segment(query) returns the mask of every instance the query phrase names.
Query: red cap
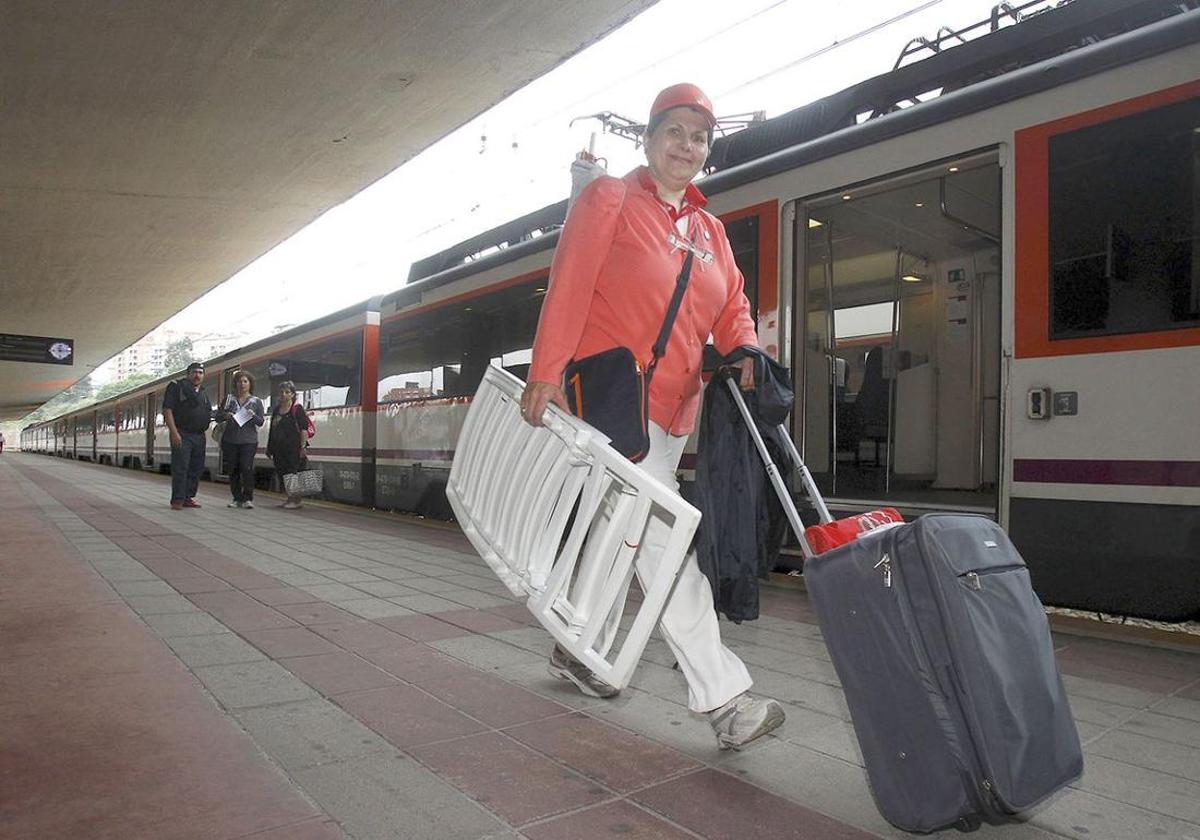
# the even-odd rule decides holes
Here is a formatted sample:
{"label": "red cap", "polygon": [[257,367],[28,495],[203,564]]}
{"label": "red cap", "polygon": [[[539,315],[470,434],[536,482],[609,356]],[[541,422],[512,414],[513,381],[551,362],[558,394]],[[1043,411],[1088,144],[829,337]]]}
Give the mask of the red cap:
{"label": "red cap", "polygon": [[653,122],[659,115],[675,107],[689,107],[698,111],[706,117],[711,128],[716,125],[716,120],[711,102],[707,95],[697,86],[689,83],[682,83],[665,88],[659,93],[653,103],[650,112],[649,122]]}

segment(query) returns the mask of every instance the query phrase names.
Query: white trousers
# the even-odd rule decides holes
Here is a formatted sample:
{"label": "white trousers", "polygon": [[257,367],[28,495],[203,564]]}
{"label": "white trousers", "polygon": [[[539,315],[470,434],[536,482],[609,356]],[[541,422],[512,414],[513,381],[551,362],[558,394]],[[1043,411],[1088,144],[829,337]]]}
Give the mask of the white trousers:
{"label": "white trousers", "polygon": [[[694,550],[686,557],[675,587],[660,619],[660,631],[678,662],[689,688],[689,708],[696,712],[707,712],[717,708],[750,688],[752,681],[743,661],[722,644],[710,583],[700,570]],[[638,464],[664,485],[678,490],[676,472],[687,438],[670,434],[652,422],[649,427],[650,447],[647,456]],[[670,524],[653,515],[647,526],[636,560],[636,571],[644,586],[651,579],[670,532]]]}

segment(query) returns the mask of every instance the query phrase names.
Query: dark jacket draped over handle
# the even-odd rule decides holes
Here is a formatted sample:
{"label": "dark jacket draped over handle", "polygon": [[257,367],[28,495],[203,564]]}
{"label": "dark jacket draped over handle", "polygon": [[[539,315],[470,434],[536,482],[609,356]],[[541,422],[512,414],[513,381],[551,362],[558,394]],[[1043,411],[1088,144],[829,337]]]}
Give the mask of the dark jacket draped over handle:
{"label": "dark jacket draped over handle", "polygon": [[703,515],[695,541],[699,566],[712,585],[715,608],[736,624],[759,616],[759,577],[766,577],[776,563],[788,522],[749,432],[725,381],[738,376],[739,370],[727,368],[748,355],[754,359],[756,389],[741,392],[771,455],[791,493],[794,464],[779,427],[793,407],[794,393],[788,371],[756,347],[741,347],[724,357],[705,390],[698,440],[695,503]]}

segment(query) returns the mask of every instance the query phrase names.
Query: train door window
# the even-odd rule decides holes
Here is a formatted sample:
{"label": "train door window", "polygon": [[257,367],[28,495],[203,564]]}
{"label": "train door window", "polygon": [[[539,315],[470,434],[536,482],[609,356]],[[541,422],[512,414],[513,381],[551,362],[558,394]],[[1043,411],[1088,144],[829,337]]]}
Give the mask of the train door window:
{"label": "train door window", "polygon": [[1051,136],[1048,143],[1050,340],[1149,332],[1200,326],[1200,149],[1200,99],[1191,99]]}
{"label": "train door window", "polygon": [[805,459],[826,495],[859,501],[936,506],[954,503],[995,511],[999,445],[1000,179],[996,153],[983,153],[804,202],[797,215],[798,288],[796,357],[792,362],[799,384]]}

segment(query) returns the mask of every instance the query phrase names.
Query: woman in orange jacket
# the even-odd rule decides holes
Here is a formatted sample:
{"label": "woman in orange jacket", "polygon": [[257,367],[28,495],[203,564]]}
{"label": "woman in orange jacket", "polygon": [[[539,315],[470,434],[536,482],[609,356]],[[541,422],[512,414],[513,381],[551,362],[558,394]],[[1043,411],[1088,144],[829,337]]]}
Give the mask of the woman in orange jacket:
{"label": "woman in orange jacket", "polygon": [[[649,361],[687,251],[694,253],[688,286],[649,389],[650,448],[640,465],[667,486],[678,487],[675,472],[700,404],[702,351],[710,336],[721,355],[758,342],[739,272],[721,221],[704,210],[705,198],[692,182],[707,159],[716,122],[709,98],[695,85],[681,84],[663,89],[654,101],[643,139],[647,163],[622,178],[600,177],[584,189],[570,211],[551,266],[550,281],[535,340],[529,378],[521,403],[526,421],[539,426],[548,403],[568,410],[561,379],[567,363],[618,346],[628,347],[639,361]],[[720,747],[740,747],[782,724],[785,715],[777,701],[752,697],[747,692],[752,682],[742,661],[722,644],[710,586],[690,553],[662,616],[661,629],[688,681],[690,709],[708,714]],[[586,694],[603,698],[617,693],[556,645],[550,659],[550,673],[574,683]],[[668,527],[652,519],[636,559],[639,576],[652,573]],[[742,387],[753,387],[752,360],[743,361]]]}

